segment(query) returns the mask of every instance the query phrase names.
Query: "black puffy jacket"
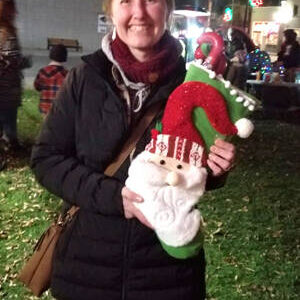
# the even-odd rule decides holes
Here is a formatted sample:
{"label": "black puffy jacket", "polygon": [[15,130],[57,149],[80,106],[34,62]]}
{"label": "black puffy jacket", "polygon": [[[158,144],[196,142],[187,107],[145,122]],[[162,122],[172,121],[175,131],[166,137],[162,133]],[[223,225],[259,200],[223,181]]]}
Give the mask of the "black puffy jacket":
{"label": "black puffy jacket", "polygon": [[[118,95],[119,92],[111,76],[111,65],[101,50],[84,58],[85,63],[71,71],[49,115],[46,120],[32,154],[32,167],[39,182],[52,192],[71,204],[76,204],[81,208],[73,223],[63,234],[56,248],[51,285],[52,295],[58,299],[126,300],[151,300],[155,299],[174,300],[199,300],[204,298],[204,256],[203,252],[196,258],[184,260],[178,260],[171,257],[164,252],[154,232],[140,223],[137,219],[125,220],[122,204],[121,191],[127,176],[129,160],[125,161],[117,173],[113,178],[104,176],[103,171],[116,155],[130,133],[126,120],[125,105]],[[184,62],[180,60],[173,76],[152,91],[144,106],[144,111],[153,104],[159,101],[165,102],[173,89],[182,82],[185,72]],[[149,130],[138,143],[135,155],[142,151],[151,138]]]}
{"label": "black puffy jacket", "polygon": [[[10,36],[6,41],[4,46],[0,45],[0,110],[4,110],[13,109],[17,108],[21,103],[21,95],[22,91],[21,84],[22,75],[21,70],[23,67],[22,62],[23,58],[21,54],[17,38],[16,36]],[[1,40],[1,33],[0,35],[0,42]]]}

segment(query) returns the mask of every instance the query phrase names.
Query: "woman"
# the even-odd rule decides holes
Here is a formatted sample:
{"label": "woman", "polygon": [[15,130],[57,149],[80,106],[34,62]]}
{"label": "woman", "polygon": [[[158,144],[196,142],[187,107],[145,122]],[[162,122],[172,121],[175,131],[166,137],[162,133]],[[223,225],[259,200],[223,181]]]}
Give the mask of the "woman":
{"label": "woman", "polygon": [[21,103],[21,70],[23,67],[23,59],[21,55],[14,24],[16,13],[16,8],[13,0],[2,0],[0,3],[0,137],[12,147],[16,147],[18,145],[17,134],[17,111],[18,107]]}
{"label": "woman", "polygon": [[278,54],[278,63],[279,65],[283,65],[286,70],[286,72],[285,77],[286,81],[293,82],[295,81],[295,70],[300,67],[300,46],[298,42],[297,41],[297,33],[292,29],[288,29],[283,32],[284,36],[284,42],[282,43],[280,52]]}
{"label": "woman", "polygon": [[[155,234],[142,214],[132,203],[143,199],[124,187],[130,160],[126,160],[114,177],[104,176],[103,171],[119,152],[124,142],[137,122],[151,106],[158,102],[165,103],[172,90],[182,82],[185,74],[185,64],[180,56],[181,50],[178,42],[167,33],[166,24],[174,6],[173,0],[107,0],[107,12],[112,18],[116,33],[115,40],[110,33],[102,40],[102,49],[91,55],[83,57],[84,63],[70,72],[63,87],[46,120],[37,143],[32,152],[32,167],[38,179],[48,190],[64,199],[65,203],[78,205],[80,209],[74,221],[63,234],[56,248],[51,285],[52,295],[58,299],[98,299],[105,300],[136,299],[197,300],[205,298],[204,267],[204,254],[188,260],[177,260],[167,255],[163,250]],[[211,151],[208,163],[214,176],[221,175],[231,167],[234,156],[234,147],[229,143],[218,141]],[[150,138],[150,129],[137,144],[134,156],[143,151]]]}

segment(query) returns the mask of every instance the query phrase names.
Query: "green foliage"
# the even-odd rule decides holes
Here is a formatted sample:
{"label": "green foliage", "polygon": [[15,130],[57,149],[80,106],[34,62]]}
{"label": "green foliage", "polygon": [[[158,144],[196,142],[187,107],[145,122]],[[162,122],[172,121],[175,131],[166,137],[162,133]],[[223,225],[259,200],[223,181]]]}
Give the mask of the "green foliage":
{"label": "green foliage", "polygon": [[[19,136],[23,146],[21,150],[6,155],[7,163],[7,168],[0,172],[0,299],[18,299],[22,300],[37,299],[28,292],[16,279],[17,273],[32,250],[38,238],[41,234],[54,219],[60,207],[59,199],[50,194],[41,187],[36,181],[28,165],[31,146],[35,138],[39,131],[42,119],[38,110],[38,94],[30,90],[26,90],[23,95],[23,104],[18,113],[18,120]],[[41,299],[53,299],[48,293]]]}
{"label": "green foliage", "polygon": [[[208,299],[228,300],[243,299],[280,299],[300,299],[299,282],[299,224],[299,205],[300,183],[299,176],[300,156],[300,135],[299,126],[281,122],[277,120],[269,121],[256,119],[256,129],[252,137],[246,140],[236,141],[238,145],[237,167],[231,171],[225,187],[208,193],[201,200],[200,207],[206,223],[206,238],[205,245],[207,264],[207,283]],[[17,299],[23,300],[36,299],[16,279],[17,273],[32,249],[39,236],[55,217],[60,207],[60,201],[37,184],[28,166],[28,158],[30,151],[30,144],[34,139],[40,128],[41,120],[37,109],[38,97],[35,92],[25,90],[23,107],[19,110],[19,134],[26,143],[25,153],[10,157],[7,168],[0,172],[0,299]],[[53,299],[47,292],[41,299]]]}
{"label": "green foliage", "polygon": [[224,188],[208,193],[199,206],[207,222],[206,235],[207,279],[209,299],[299,299],[300,294],[299,285],[299,205],[300,179],[299,173],[300,159],[299,155],[300,145],[300,137],[299,126],[273,121],[256,121],[256,130],[250,139],[238,142],[239,146],[237,167],[231,172]]}
{"label": "green foliage", "polygon": [[18,117],[18,125],[19,135],[23,143],[31,145],[34,141],[35,138],[38,134],[42,120],[41,114],[38,109],[39,94],[33,90],[25,90],[23,94],[22,101],[22,105],[18,112],[19,119]]}

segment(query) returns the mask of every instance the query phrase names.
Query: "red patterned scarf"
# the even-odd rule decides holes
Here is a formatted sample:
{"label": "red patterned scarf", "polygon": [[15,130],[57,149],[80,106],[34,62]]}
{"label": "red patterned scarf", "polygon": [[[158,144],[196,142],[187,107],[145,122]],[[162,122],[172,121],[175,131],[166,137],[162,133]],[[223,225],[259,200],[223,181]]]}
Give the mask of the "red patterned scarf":
{"label": "red patterned scarf", "polygon": [[128,78],[130,80],[134,82],[141,82],[147,84],[151,84],[160,82],[166,78],[175,68],[181,53],[181,47],[178,41],[167,32],[166,32],[155,47],[155,53],[147,62],[141,62],[137,61],[130,51],[128,47],[117,35],[111,44],[111,50],[114,58],[118,63]]}

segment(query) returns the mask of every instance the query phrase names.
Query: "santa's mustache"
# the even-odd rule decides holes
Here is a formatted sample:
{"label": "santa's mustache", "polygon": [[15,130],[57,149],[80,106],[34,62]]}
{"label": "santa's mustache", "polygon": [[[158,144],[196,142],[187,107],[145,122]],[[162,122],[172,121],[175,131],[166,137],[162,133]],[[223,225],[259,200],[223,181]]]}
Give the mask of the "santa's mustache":
{"label": "santa's mustache", "polygon": [[[160,239],[168,245],[176,247],[184,245],[191,241],[197,233],[200,227],[201,215],[199,211],[195,206],[204,190],[206,175],[206,171],[202,170],[198,168],[191,171],[191,174],[187,171],[188,181],[183,174],[178,173],[179,178],[177,184],[173,186],[168,184],[166,178],[171,171],[150,161],[144,161],[143,156],[134,159],[129,171],[129,176],[126,182],[127,187],[143,197],[144,203],[134,203],[141,211],[152,225]],[[188,175],[193,175],[192,178]]]}
{"label": "santa's mustache", "polygon": [[150,184],[144,181],[143,189],[148,190],[152,189],[151,193],[145,196],[144,194],[145,199],[143,203],[136,203],[136,205],[143,213],[148,220],[153,226],[159,238],[167,244],[167,245],[176,247],[184,245],[191,241],[196,235],[199,229],[201,218],[200,212],[195,206],[198,201],[198,197],[196,195],[178,187],[170,186],[164,183],[159,186],[155,186],[155,188]]}

